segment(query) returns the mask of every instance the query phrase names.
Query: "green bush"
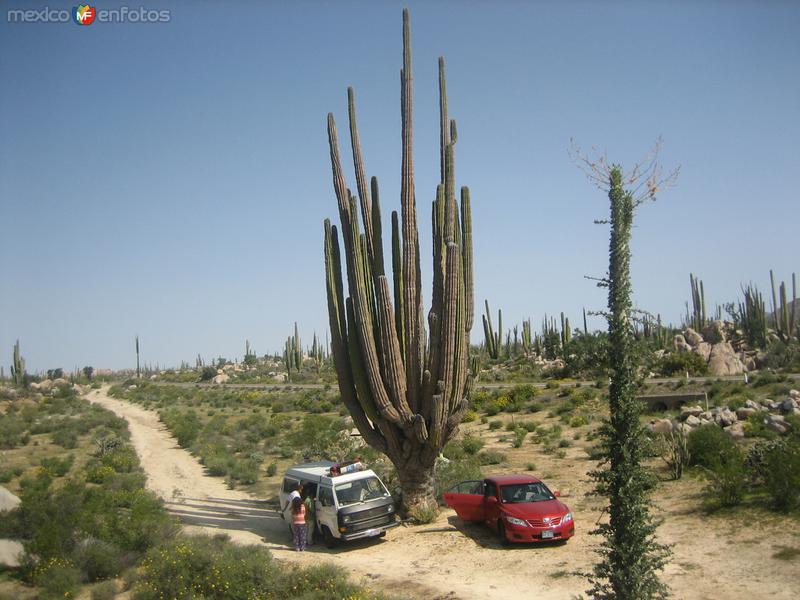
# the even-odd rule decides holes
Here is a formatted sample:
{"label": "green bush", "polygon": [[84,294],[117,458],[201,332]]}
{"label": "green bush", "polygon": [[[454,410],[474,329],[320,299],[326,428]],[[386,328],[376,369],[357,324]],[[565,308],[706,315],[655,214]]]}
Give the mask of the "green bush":
{"label": "green bush", "polygon": [[476,436],[468,434],[463,437],[461,442],[461,446],[465,453],[469,455],[473,455],[480,451],[484,444],[483,440]]}
{"label": "green bush", "polygon": [[477,455],[481,465],[493,465],[500,464],[505,462],[506,458],[505,454],[497,451],[491,450],[487,450],[489,451],[482,452]]}
{"label": "green bush", "polygon": [[680,353],[676,352],[671,352],[660,358],[654,365],[654,370],[663,376],[668,377],[678,374],[683,374],[687,372],[693,376],[705,375],[708,371],[708,365],[702,357],[693,352]]}
{"label": "green bush", "polygon": [[81,582],[82,576],[80,571],[70,561],[59,558],[51,558],[37,567],[33,573],[32,581],[40,590],[40,598],[47,600],[66,599],[73,598]]}
{"label": "green bush", "polygon": [[503,425],[502,421],[496,420],[489,422],[489,430],[493,430],[492,431],[500,429],[504,426]]}
{"label": "green bush", "polygon": [[271,477],[276,475],[277,471],[277,464],[274,462],[272,462],[267,466],[266,471],[267,476]]}
{"label": "green bush", "polygon": [[731,437],[721,428],[715,425],[704,425],[691,431],[688,436],[688,448],[690,456],[690,464],[707,468],[712,468],[723,454],[735,448],[735,443]]}
{"label": "green bush", "polygon": [[130,566],[130,560],[126,558],[122,550],[114,544],[106,541],[90,538],[83,541],[77,545],[74,554],[75,562],[88,582],[94,582],[118,576],[126,567]]}
{"label": "green bush", "polygon": [[96,585],[91,592],[91,600],[114,600],[117,593],[117,584],[113,581],[105,581]]}
{"label": "green bush", "polygon": [[708,492],[714,501],[722,506],[734,506],[741,503],[748,488],[748,474],[744,453],[735,445],[725,450],[715,459],[706,471],[709,483]]}
{"label": "green bush", "polygon": [[519,448],[523,445],[524,440],[528,433],[527,429],[521,427],[515,428],[512,444],[514,448]]}
{"label": "green bush", "polygon": [[133,587],[133,600],[159,600],[166,598],[181,600],[193,600],[199,598],[276,598],[289,597],[306,600],[324,600],[335,598],[360,597],[363,589],[348,581],[342,569],[328,564],[304,568],[279,565],[272,557],[268,550],[260,546],[242,546],[231,543],[224,536],[206,537],[194,536],[180,538],[150,551],[142,564],[141,577]]}
{"label": "green bush", "polygon": [[793,441],[782,444],[776,444],[765,453],[763,475],[765,487],[776,509],[786,512],[794,509],[800,506],[800,443]]}

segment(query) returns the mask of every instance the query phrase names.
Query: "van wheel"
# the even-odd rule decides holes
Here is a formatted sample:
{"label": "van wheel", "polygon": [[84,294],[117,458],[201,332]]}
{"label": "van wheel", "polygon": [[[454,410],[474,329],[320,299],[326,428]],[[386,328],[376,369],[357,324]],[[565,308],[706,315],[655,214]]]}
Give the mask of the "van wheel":
{"label": "van wheel", "polygon": [[322,531],[324,542],[327,548],[331,549],[335,547],[337,540],[333,536],[331,532],[328,527],[323,525],[322,527]]}

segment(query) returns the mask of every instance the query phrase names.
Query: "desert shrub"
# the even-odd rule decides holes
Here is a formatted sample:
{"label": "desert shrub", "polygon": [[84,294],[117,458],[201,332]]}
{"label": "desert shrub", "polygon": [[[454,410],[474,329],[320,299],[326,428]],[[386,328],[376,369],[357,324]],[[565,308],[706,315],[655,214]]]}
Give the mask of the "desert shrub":
{"label": "desert shrub", "polygon": [[272,462],[267,466],[266,471],[267,476],[271,477],[277,474],[277,464],[274,462]]}
{"label": "desert shrub", "polygon": [[462,420],[462,421],[466,423],[468,422],[472,422],[478,419],[478,414],[476,411],[472,410],[468,410],[465,414]]}
{"label": "desert shrub", "polygon": [[715,502],[722,506],[734,506],[740,504],[748,487],[748,474],[744,455],[738,446],[734,445],[725,450],[712,461],[711,466],[706,469],[709,485],[707,491]]}
{"label": "desert shrub", "polygon": [[544,409],[544,405],[540,402],[536,401],[532,401],[534,402],[529,403],[527,407],[527,411],[531,413],[535,413],[540,411]]}
{"label": "desert shrub", "polygon": [[545,385],[545,388],[549,390],[552,389],[557,389],[561,386],[558,382],[554,381],[550,380],[552,381],[548,381]]}
{"label": "desert shrub", "polygon": [[91,600],[112,600],[116,597],[117,591],[117,584],[113,581],[105,581],[96,585],[91,592]]}
{"label": "desert shrub", "polygon": [[449,460],[459,460],[463,459],[466,455],[461,440],[454,440],[445,445],[442,451],[443,456]]}
{"label": "desert shrub", "polygon": [[410,510],[408,516],[414,520],[418,524],[429,524],[436,520],[436,519],[439,514],[439,508],[437,503],[433,502],[427,502],[415,506]]}
{"label": "desert shrub", "polygon": [[62,477],[67,474],[74,461],[74,456],[71,454],[63,458],[53,457],[42,458],[40,462],[41,467],[47,471],[52,477]]}
{"label": "desert shrub", "polygon": [[76,565],[82,572],[84,577],[90,582],[98,581],[118,576],[129,564],[122,550],[114,544],[106,541],[90,538],[78,544],[74,553],[74,558]]}
{"label": "desert shrub", "polygon": [[63,426],[52,433],[52,440],[54,444],[61,446],[66,449],[73,449],[77,447],[78,433],[75,428],[67,426]]}
{"label": "desert shrub", "polygon": [[493,431],[496,430],[500,429],[504,426],[503,425],[502,421],[496,420],[489,422],[489,429]]}
{"label": "desert shrub", "polygon": [[701,356],[693,352],[680,353],[676,352],[672,352],[666,354],[658,360],[653,366],[655,371],[663,376],[668,377],[678,374],[683,374],[687,372],[694,376],[707,374],[708,370],[708,366]]}
{"label": "desert shrub", "polygon": [[113,468],[109,466],[100,464],[89,468],[86,474],[86,480],[91,483],[100,484],[110,480],[114,476],[115,472]]}
{"label": "desert shrub", "polygon": [[535,463],[527,463],[526,466],[526,470],[532,472],[536,471],[536,469],[537,467]]}
{"label": "desert shrub", "polygon": [[11,449],[26,444],[29,439],[26,422],[18,417],[9,414],[5,414],[0,420],[0,449]]}
{"label": "desert shrub", "polygon": [[306,568],[283,566],[274,561],[269,551],[260,546],[241,546],[231,543],[224,536],[206,537],[181,537],[151,551],[142,563],[141,576],[133,588],[133,600],[158,600],[165,598],[188,600],[199,598],[271,598],[290,597],[307,600],[359,597],[363,591],[356,585],[348,582],[343,570],[332,565],[320,565]]}
{"label": "desert shrub", "polygon": [[757,412],[748,416],[746,421],[744,422],[743,427],[746,437],[762,438],[769,440],[777,438],[778,434],[767,427],[763,413]]}
{"label": "desert shrub", "polygon": [[665,463],[673,479],[677,480],[681,478],[685,467],[689,466],[691,457],[689,451],[688,435],[681,429],[659,436],[656,440],[656,448],[662,459]]}
{"label": "desert shrub", "polygon": [[520,426],[524,428],[527,432],[532,433],[536,431],[538,427],[537,423],[533,421],[527,421],[520,423]]}
{"label": "desert shrub", "polygon": [[139,465],[138,458],[132,446],[119,446],[104,454],[101,459],[102,464],[111,468],[117,473],[128,473],[137,469]]}
{"label": "desert shrub", "polygon": [[217,369],[212,366],[207,366],[202,369],[200,376],[200,381],[209,381],[214,378],[217,374]]}
{"label": "desert shrub", "polygon": [[584,415],[576,415],[571,417],[569,421],[569,426],[575,428],[580,427],[586,425],[587,421]]}
{"label": "desert shrub", "polygon": [[483,440],[476,436],[468,434],[462,438],[461,442],[461,446],[465,453],[469,455],[473,455],[480,451],[484,444]]}
{"label": "desert shrub", "polygon": [[524,440],[528,433],[527,428],[519,427],[514,430],[514,435],[513,439],[512,444],[514,448],[519,448],[523,445]]}
{"label": "desert shrub", "polygon": [[32,575],[32,581],[40,590],[40,597],[44,600],[68,599],[73,597],[81,582],[82,574],[70,561],[59,558],[51,558],[36,567]]}
{"label": "desert shrub", "polygon": [[317,415],[305,415],[298,430],[290,434],[287,438],[292,445],[303,452],[304,457],[311,459],[327,459],[336,461],[348,458],[355,452],[354,442],[347,433],[344,419],[336,417]]}
{"label": "desert shrub", "polygon": [[505,454],[497,451],[492,450],[488,450],[477,455],[479,461],[481,465],[493,465],[500,464],[505,462],[506,458]]}
{"label": "desert shrub", "polygon": [[437,499],[443,504],[442,494],[458,482],[466,480],[477,480],[482,479],[479,460],[475,457],[470,457],[464,460],[451,460],[447,463],[442,462],[437,464],[435,470],[435,494]]}
{"label": "desert shrub", "polygon": [[253,459],[235,459],[233,462],[229,471],[229,477],[237,482],[248,485],[258,482],[260,461]]}
{"label": "desert shrub", "polygon": [[190,410],[183,412],[175,409],[160,412],[159,415],[161,420],[167,427],[178,442],[181,447],[190,448],[197,438],[202,428],[200,420],[194,410]]}
{"label": "desert shrub", "polygon": [[715,425],[705,425],[692,430],[688,435],[688,450],[690,457],[690,464],[707,468],[712,468],[716,463],[721,455],[735,447],[735,443],[731,437],[719,427]]}
{"label": "desert shrub", "polygon": [[782,511],[788,511],[800,507],[800,444],[796,441],[782,444],[775,444],[765,452],[763,460],[763,476],[765,487],[775,508]]}

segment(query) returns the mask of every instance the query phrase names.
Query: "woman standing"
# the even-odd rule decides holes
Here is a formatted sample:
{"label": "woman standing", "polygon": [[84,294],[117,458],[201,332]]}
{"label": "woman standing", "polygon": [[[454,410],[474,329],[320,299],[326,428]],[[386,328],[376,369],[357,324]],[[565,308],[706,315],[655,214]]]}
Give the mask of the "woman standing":
{"label": "woman standing", "polygon": [[292,524],[294,547],[296,551],[304,551],[306,546],[306,536],[307,536],[305,519],[306,509],[301,497],[297,496],[291,500],[292,512]]}

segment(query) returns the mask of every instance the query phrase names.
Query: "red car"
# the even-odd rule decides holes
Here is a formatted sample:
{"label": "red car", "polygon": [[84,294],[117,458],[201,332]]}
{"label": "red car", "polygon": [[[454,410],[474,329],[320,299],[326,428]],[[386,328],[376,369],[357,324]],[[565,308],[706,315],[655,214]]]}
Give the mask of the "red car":
{"label": "red car", "polygon": [[504,545],[515,542],[565,541],[574,535],[575,530],[573,516],[568,506],[558,500],[559,492],[551,492],[544,483],[535,477],[524,475],[490,476],[482,481],[465,481],[457,484],[443,495],[446,504],[453,509],[464,522],[485,522],[496,532]]}

